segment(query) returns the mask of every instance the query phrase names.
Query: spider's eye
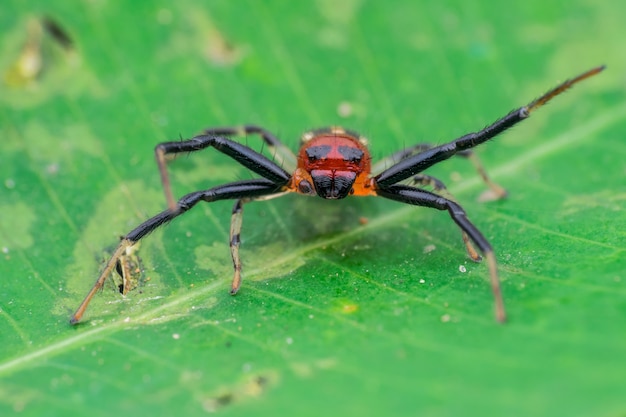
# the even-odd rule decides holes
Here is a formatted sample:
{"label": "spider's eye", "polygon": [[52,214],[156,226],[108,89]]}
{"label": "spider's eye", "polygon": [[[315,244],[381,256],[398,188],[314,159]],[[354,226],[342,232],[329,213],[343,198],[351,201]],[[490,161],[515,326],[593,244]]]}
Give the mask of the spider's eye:
{"label": "spider's eye", "polygon": [[331,150],[331,146],[325,145],[321,145],[319,146],[312,146],[306,149],[306,153],[308,158],[310,162],[313,162],[327,157]]}
{"label": "spider's eye", "polygon": [[310,182],[306,180],[302,180],[298,185],[298,188],[301,193],[306,194],[310,194],[314,191]]}
{"label": "spider's eye", "polygon": [[357,148],[349,146],[339,146],[339,151],[345,161],[351,162],[359,165],[364,154],[363,151]]}

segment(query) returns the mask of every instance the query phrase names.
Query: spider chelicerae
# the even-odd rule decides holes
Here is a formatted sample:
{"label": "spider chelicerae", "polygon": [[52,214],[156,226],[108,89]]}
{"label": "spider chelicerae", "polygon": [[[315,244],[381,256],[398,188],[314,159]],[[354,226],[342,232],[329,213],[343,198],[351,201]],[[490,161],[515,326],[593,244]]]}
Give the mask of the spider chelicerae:
{"label": "spider chelicerae", "polygon": [[[208,202],[231,199],[236,200],[232,212],[230,234],[230,248],[234,269],[230,293],[235,295],[240,288],[242,267],[239,252],[243,205],[251,201],[268,199],[288,193],[295,193],[335,200],[351,196],[378,196],[403,203],[448,211],[453,221],[460,227],[469,258],[479,262],[481,258],[474,244],[487,262],[495,304],[495,317],[500,322],[505,322],[506,316],[494,252],[491,245],[468,218],[463,208],[449,196],[442,181],[421,172],[434,165],[455,155],[469,157],[497,199],[505,197],[506,191],[490,180],[470,149],[489,140],[525,119],[534,111],[575,84],[602,71],[605,66],[599,66],[563,82],[526,106],[515,109],[482,130],[464,135],[448,143],[437,146],[418,144],[395,153],[372,166],[371,158],[365,139],[354,132],[338,127],[332,127],[314,130],[304,134],[301,147],[297,155],[279,141],[275,135],[258,126],[229,127],[206,129],[202,134],[186,140],[157,144],[155,153],[168,205],[167,209],[147,220],[124,236],[92,288],[69,321],[73,324],[78,323],[95,293],[102,288],[107,278],[130,248],[151,232],[184,213],[201,201]],[[233,182],[206,190],[193,192],[175,201],[166,168],[166,156],[197,151],[211,147],[225,154],[261,177]],[[231,139],[234,135],[258,135],[274,156],[273,160],[254,150]],[[425,190],[424,186],[430,186],[433,191]]]}

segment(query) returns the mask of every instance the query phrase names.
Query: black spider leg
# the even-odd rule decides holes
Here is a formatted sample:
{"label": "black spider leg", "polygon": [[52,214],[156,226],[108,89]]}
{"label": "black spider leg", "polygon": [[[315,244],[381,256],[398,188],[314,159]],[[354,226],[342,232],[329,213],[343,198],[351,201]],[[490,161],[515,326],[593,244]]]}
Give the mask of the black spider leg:
{"label": "black spider leg", "polygon": [[527,105],[512,111],[492,124],[477,132],[464,135],[446,144],[434,147],[404,159],[375,176],[376,183],[381,187],[390,186],[421,172],[433,165],[485,142],[491,139],[530,116],[530,113],[540,107],[559,94],[570,88],[576,83],[581,81],[602,71],[605,66],[601,66],[588,71],[574,78],[565,81]]}
{"label": "black spider leg", "polygon": [[166,167],[166,155],[179,153],[199,151],[208,147],[212,147],[234,159],[242,165],[263,177],[271,180],[282,185],[286,184],[290,178],[290,174],[268,158],[244,145],[221,136],[209,135],[200,135],[190,139],[182,141],[160,143],[155,149],[155,153],[168,206],[172,211],[176,208]]}
{"label": "black spider leg", "polygon": [[492,291],[494,295],[496,320],[503,323],[506,319],[506,315],[497,272],[497,266],[495,256],[492,247],[482,234],[469,220],[465,212],[460,205],[446,198],[428,191],[404,185],[390,185],[392,186],[379,187],[376,192],[380,196],[393,200],[408,204],[433,208],[440,210],[447,210],[453,220],[460,228],[478,247],[487,261],[490,273]]}
{"label": "black spider leg", "polygon": [[147,220],[124,236],[92,288],[71,318],[70,323],[75,324],[81,319],[89,303],[98,290],[102,288],[107,278],[116,266],[119,259],[125,254],[127,249],[135,244],[148,234],[186,212],[200,201],[211,202],[229,199],[252,199],[281,192],[285,181],[277,182],[270,179],[262,178],[235,182],[215,187],[208,190],[193,192],[182,197],[176,204],[174,209],[168,209]]}
{"label": "black spider leg", "polygon": [[[503,187],[496,183],[490,178],[477,155],[473,151],[472,149],[467,149],[456,153],[456,156],[462,157],[470,161],[480,176],[484,183],[488,186],[491,191],[490,199],[501,199],[507,197],[507,192]],[[428,143],[420,143],[392,154],[376,163],[371,172],[377,173],[381,172],[391,165],[432,148],[435,146]]]}
{"label": "black spider leg", "polygon": [[[436,178],[425,174],[416,174],[411,180],[412,184],[420,186],[430,186],[436,194],[440,195],[454,202],[454,198],[448,190],[443,182]],[[474,248],[469,237],[465,231],[462,231],[462,238],[465,245],[468,256],[475,262],[479,262],[483,259]]]}
{"label": "black spider leg", "polygon": [[239,136],[254,135],[260,136],[269,149],[271,154],[276,158],[276,162],[290,172],[295,171],[297,164],[297,158],[293,151],[285,145],[273,134],[264,128],[254,125],[244,125],[242,126],[210,127],[204,130],[203,133],[211,135]]}

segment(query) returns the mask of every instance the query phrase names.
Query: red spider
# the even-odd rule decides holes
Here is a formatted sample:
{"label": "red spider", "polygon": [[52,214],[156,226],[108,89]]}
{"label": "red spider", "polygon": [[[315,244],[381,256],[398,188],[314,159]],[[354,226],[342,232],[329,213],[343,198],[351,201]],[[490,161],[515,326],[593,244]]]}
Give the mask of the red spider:
{"label": "red spider", "polygon": [[[187,140],[157,144],[155,152],[169,208],[149,219],[124,236],[89,293],[71,318],[72,325],[80,321],[91,299],[130,248],[151,232],[189,210],[200,201],[210,202],[229,199],[236,199],[232,214],[230,234],[230,246],[234,269],[230,294],[236,294],[241,284],[241,264],[239,251],[243,204],[251,201],[267,199],[291,192],[330,199],[342,199],[348,196],[379,196],[404,203],[448,211],[453,221],[460,227],[468,254],[473,261],[482,260],[470,242],[475,244],[487,261],[495,303],[496,320],[504,322],[506,317],[497,271],[496,260],[492,247],[482,234],[468,219],[462,207],[446,195],[446,188],[440,180],[421,173],[426,169],[455,155],[470,157],[485,181],[498,197],[504,197],[506,191],[490,181],[470,149],[489,140],[528,117],[530,113],[575,84],[602,71],[605,66],[600,66],[562,83],[526,106],[514,110],[480,131],[467,134],[444,145],[434,146],[419,144],[394,154],[372,167],[371,158],[364,139],[355,133],[338,127],[319,129],[305,134],[297,157],[271,133],[257,126],[232,127],[207,129],[203,134]],[[173,197],[166,168],[166,155],[198,151],[211,146],[262,177],[234,182],[186,195],[176,202]],[[276,162],[253,150],[228,138],[233,135],[245,135],[258,134],[275,155]],[[431,186],[434,191],[423,190],[423,186]]]}

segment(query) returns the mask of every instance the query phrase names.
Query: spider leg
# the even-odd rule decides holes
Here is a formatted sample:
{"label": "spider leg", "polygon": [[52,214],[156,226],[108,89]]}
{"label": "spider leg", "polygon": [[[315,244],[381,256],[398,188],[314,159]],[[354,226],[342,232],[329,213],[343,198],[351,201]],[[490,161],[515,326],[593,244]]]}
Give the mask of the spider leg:
{"label": "spider leg", "polygon": [[242,265],[239,253],[239,249],[241,242],[240,236],[241,232],[243,217],[243,205],[251,201],[267,200],[281,196],[289,191],[252,198],[242,198],[237,200],[233,206],[231,218],[230,237],[229,243],[234,270],[234,274],[231,286],[231,295],[235,295],[238,291],[241,284],[241,275]]}
{"label": "spider leg", "polygon": [[193,192],[182,197],[176,204],[174,209],[168,209],[147,220],[124,236],[93,286],[70,320],[71,325],[79,322],[92,298],[103,286],[107,278],[116,266],[119,259],[126,253],[127,249],[134,245],[151,232],[164,225],[189,210],[200,201],[210,202],[228,199],[242,199],[260,197],[281,192],[283,186],[268,179],[255,179],[251,180],[240,181],[218,186],[208,190]]}
{"label": "spider leg", "polygon": [[[429,175],[423,174],[416,174],[411,180],[412,183],[419,186],[430,186],[436,194],[441,195],[450,200],[454,201],[453,197],[447,189],[444,183],[438,179]],[[462,236],[466,249],[468,255],[473,261],[478,262],[482,260],[482,258],[474,248],[469,237],[465,231],[462,231]]]}
{"label": "spider leg", "polygon": [[545,104],[550,100],[568,89],[577,83],[602,71],[605,66],[601,66],[590,70],[574,78],[565,81],[527,105],[512,111],[492,124],[477,132],[466,134],[446,144],[434,147],[402,160],[374,177],[378,185],[384,187],[392,185],[423,171],[433,165],[485,142],[491,139],[525,119],[535,110]]}
{"label": "spider leg", "polygon": [[444,183],[440,180],[436,178],[426,174],[416,174],[411,180],[412,185],[419,185],[421,189],[421,187],[425,186],[429,186],[433,189],[435,193],[439,194],[443,194],[447,196],[451,196],[450,195]]}
{"label": "spider leg", "polygon": [[[488,186],[491,191],[492,195],[489,199],[493,200],[497,200],[505,198],[509,193],[503,187],[491,180],[479,159],[477,155],[471,149],[467,149],[456,154],[470,160],[476,170],[479,174],[483,181]],[[484,201],[482,197],[480,201]]]}
{"label": "spider leg", "polygon": [[[380,173],[388,167],[412,156],[433,148],[434,148],[434,145],[427,143],[421,143],[399,151],[377,162],[372,168],[372,172],[376,173]],[[462,157],[470,160],[476,170],[482,179],[492,192],[495,199],[501,199],[507,197],[507,191],[502,187],[493,181],[491,180],[478,157],[470,148],[456,153],[456,156]]]}
{"label": "spider leg", "polygon": [[403,160],[407,159],[409,157],[420,153],[433,147],[433,145],[428,143],[420,143],[404,149],[403,149],[385,157],[374,164],[370,170],[374,173],[379,173]]}
{"label": "spider leg", "polygon": [[248,200],[238,199],[235,203],[232,211],[230,233],[230,241],[229,243],[232,261],[233,261],[234,275],[232,280],[230,293],[233,295],[237,293],[241,284],[241,272],[242,266],[239,254],[239,249],[241,241],[240,236],[243,218],[243,203]]}
{"label": "spider leg", "polygon": [[296,171],[297,163],[297,158],[293,151],[281,142],[275,135],[263,128],[255,125],[246,125],[242,126],[222,127],[215,127],[204,129],[203,133],[211,135],[240,136],[251,135],[255,134],[260,136],[268,147],[271,154],[276,158],[276,162],[286,170],[290,172]]}
{"label": "spider leg", "polygon": [[187,140],[172,142],[166,142],[158,144],[155,149],[155,153],[168,206],[172,210],[176,209],[176,204],[174,200],[166,167],[166,155],[198,151],[208,147],[212,147],[234,159],[242,165],[265,178],[282,185],[287,183],[290,179],[290,174],[274,162],[263,155],[251,149],[244,145],[224,137],[206,134],[208,135],[200,135]]}
{"label": "spider leg", "polygon": [[488,266],[490,273],[491,286],[495,302],[495,311],[496,319],[500,322],[506,321],[506,315],[497,270],[496,259],[492,247],[479,230],[471,223],[462,207],[449,199],[427,191],[404,185],[393,185],[385,187],[378,187],[376,191],[377,195],[393,200],[408,204],[433,208],[440,210],[447,210],[453,220],[460,228],[478,247],[487,261]]}

